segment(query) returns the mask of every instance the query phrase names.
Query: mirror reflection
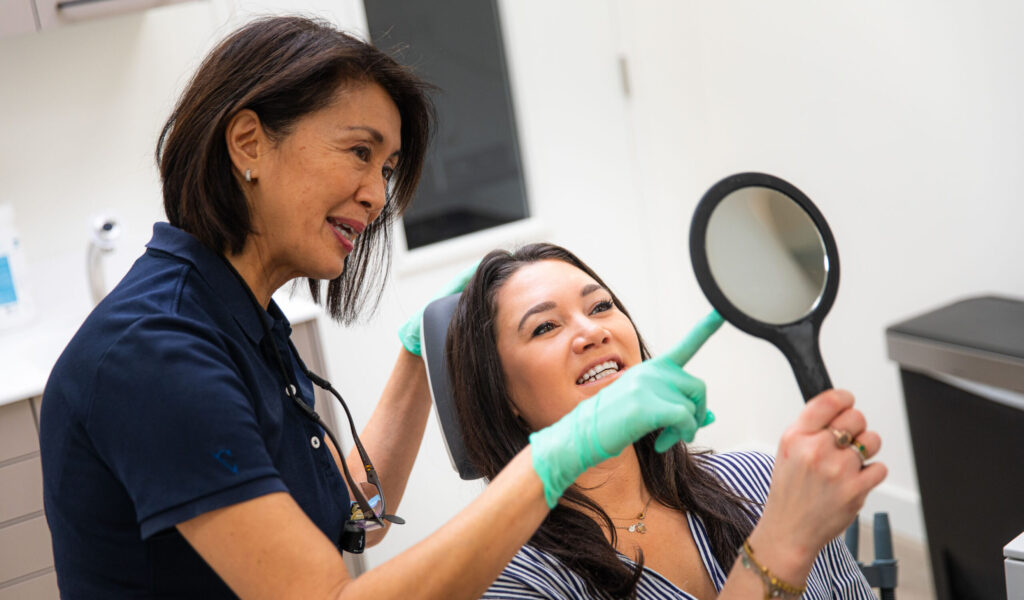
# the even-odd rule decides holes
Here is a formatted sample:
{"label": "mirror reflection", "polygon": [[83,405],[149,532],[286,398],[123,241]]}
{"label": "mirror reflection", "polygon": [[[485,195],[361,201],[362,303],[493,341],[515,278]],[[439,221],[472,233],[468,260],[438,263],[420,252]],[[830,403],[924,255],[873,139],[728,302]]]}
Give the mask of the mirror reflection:
{"label": "mirror reflection", "polygon": [[810,313],[820,300],[827,280],[828,262],[824,243],[812,219],[795,201],[778,191],[764,187],[747,187],[732,192],[719,203],[710,216],[706,236],[706,251],[711,274],[727,299],[739,310],[764,323],[783,324],[795,321]]}

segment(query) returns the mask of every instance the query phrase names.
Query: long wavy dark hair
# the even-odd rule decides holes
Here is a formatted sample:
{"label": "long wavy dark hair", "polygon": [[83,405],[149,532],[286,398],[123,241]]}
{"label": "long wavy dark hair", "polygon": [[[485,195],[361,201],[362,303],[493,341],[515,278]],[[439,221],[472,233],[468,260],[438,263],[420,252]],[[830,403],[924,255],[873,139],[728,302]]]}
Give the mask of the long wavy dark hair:
{"label": "long wavy dark hair", "polygon": [[[511,251],[493,250],[482,261],[463,293],[449,326],[446,348],[451,383],[466,450],[475,467],[490,481],[529,443],[530,428],[514,412],[497,348],[495,326],[497,291],[519,268],[541,260],[560,260],[582,270],[609,291],[614,305],[633,322],[620,300],[591,268],[566,249],[549,243],[536,243]],[[634,443],[644,484],[656,501],[681,512],[691,511],[704,521],[716,559],[726,568],[734,562],[740,547],[753,528],[755,517],[746,506],[751,502],[730,492],[713,473],[701,466],[683,442],[660,454],[653,447],[658,432],[652,432]],[[585,580],[592,594],[617,598],[633,597],[644,567],[643,553],[639,551],[633,568],[622,561],[615,550],[617,532],[609,516],[575,484],[563,493],[563,500],[549,514],[528,544],[556,556],[563,564]],[[637,331],[643,360],[652,355]],[[611,543],[607,540],[604,530],[610,531]],[[586,514],[597,514],[599,523]]]}

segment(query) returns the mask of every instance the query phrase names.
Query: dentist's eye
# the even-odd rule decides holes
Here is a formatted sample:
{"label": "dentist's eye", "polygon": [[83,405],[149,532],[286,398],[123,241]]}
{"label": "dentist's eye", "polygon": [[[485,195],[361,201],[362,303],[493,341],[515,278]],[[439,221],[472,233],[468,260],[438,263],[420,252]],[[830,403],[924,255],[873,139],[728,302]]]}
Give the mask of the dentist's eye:
{"label": "dentist's eye", "polygon": [[390,166],[384,166],[382,169],[382,173],[383,177],[386,182],[390,182],[394,173],[394,168]]}
{"label": "dentist's eye", "polygon": [[351,149],[351,151],[363,162],[369,161],[371,154],[370,149],[364,146],[358,146]]}
{"label": "dentist's eye", "polygon": [[531,337],[536,337],[554,329],[554,324],[550,322],[546,322],[537,326],[532,332]]}
{"label": "dentist's eye", "polygon": [[595,313],[605,312],[614,308],[614,304],[609,300],[605,300],[597,303],[592,310],[590,314],[597,314]]}

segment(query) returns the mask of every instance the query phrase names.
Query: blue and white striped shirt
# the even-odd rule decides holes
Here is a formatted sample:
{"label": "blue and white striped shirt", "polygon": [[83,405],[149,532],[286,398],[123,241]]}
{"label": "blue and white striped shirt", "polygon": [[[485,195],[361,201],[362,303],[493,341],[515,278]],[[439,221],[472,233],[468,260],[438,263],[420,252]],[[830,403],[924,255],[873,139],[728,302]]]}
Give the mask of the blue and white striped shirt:
{"label": "blue and white striped shirt", "polygon": [[[556,599],[563,600],[591,598],[583,579],[567,568],[555,557],[528,544],[520,550],[483,597],[489,599]],[[837,538],[827,545],[815,560],[808,578],[804,600],[844,599],[871,600],[877,599],[842,540]],[[759,516],[768,493],[774,461],[770,455],[753,452],[735,452],[696,456],[701,461],[738,495],[756,501],[750,508]],[[636,597],[641,600],[695,600],[693,596],[678,587],[655,571],[645,567],[636,590]],[[707,531],[700,517],[687,512],[690,530],[704,565],[716,589],[720,592],[725,582],[728,571],[724,570],[713,555]],[[636,563],[621,554],[620,559],[631,566]]]}

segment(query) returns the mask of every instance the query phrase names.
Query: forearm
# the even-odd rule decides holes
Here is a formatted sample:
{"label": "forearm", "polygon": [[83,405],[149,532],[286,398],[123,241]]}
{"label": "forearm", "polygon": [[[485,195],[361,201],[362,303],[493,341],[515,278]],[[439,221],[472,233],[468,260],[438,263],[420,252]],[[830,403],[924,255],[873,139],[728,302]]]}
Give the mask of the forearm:
{"label": "forearm", "polygon": [[517,551],[529,540],[548,512],[542,485],[533,468],[531,454],[528,447],[514,458],[477,499],[434,534],[396,557],[353,580],[345,586],[338,598],[344,599],[359,598],[478,598],[498,576]]}
{"label": "forearm", "polygon": [[315,525],[290,495],[282,492],[268,494],[199,515],[176,526],[183,536],[239,597],[248,600],[306,598],[348,600],[353,598],[379,600],[415,598],[438,599],[479,598],[521,546],[528,540],[547,514],[542,483],[533,469],[530,449],[521,452],[477,499],[436,532],[417,545],[353,580],[333,542]]}

